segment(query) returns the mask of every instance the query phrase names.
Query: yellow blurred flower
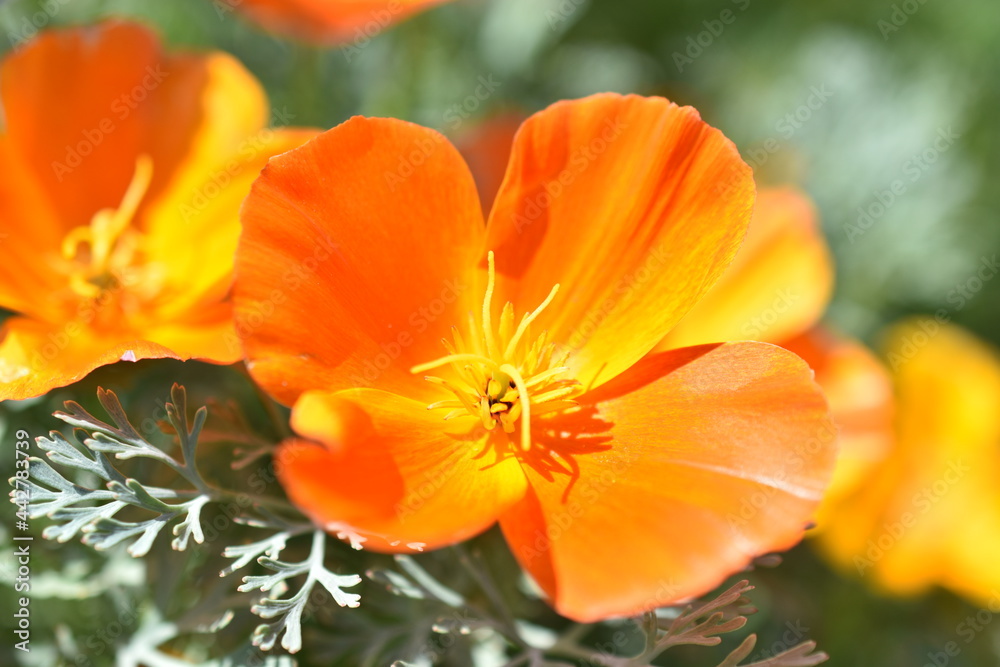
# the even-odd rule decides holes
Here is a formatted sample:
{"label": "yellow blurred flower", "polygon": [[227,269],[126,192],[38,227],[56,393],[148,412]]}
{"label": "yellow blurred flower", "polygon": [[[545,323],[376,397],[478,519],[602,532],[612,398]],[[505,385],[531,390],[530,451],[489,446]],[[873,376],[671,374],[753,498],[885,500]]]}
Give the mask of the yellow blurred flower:
{"label": "yellow blurred flower", "polygon": [[981,603],[991,599],[1000,588],[1000,499],[996,494],[1000,470],[1000,357],[997,352],[961,328],[929,319],[917,319],[898,324],[887,336],[887,358],[894,373],[897,396],[897,443],[887,460],[838,506],[825,530],[818,538],[822,550],[842,569],[864,577],[880,589],[897,594],[915,594],[937,584]]}

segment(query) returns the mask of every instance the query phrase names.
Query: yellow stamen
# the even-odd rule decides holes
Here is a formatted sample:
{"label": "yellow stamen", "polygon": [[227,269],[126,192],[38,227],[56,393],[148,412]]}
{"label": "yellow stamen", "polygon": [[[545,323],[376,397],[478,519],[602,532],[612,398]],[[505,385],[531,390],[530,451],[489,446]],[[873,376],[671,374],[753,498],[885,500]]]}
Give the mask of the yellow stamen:
{"label": "yellow stamen", "polygon": [[488,283],[484,300],[483,309],[483,327],[487,351],[490,357],[496,358],[498,350],[492,326],[491,318],[492,298],[495,286],[495,270],[494,253],[489,250],[488,257]]}
{"label": "yellow stamen", "polygon": [[86,297],[93,297],[100,293],[103,285],[113,279],[122,279],[119,275],[131,262],[139,245],[131,225],[140,205],[148,190],[152,177],[152,159],[147,155],[141,155],[137,158],[135,171],[118,207],[99,210],[87,225],[74,228],[63,239],[61,250],[64,258],[79,265],[70,276],[70,283],[74,291]]}
{"label": "yellow stamen", "polygon": [[496,366],[495,362],[488,358],[480,355],[472,354],[452,354],[427,363],[414,366],[409,370],[414,374],[419,374],[431,369],[450,364],[459,361],[478,361],[492,366]]}
{"label": "yellow stamen", "polygon": [[479,419],[487,430],[494,430],[498,424],[507,435],[519,432],[519,451],[526,452],[532,448],[531,417],[574,408],[577,404],[571,399],[581,392],[577,381],[564,378],[571,368],[566,363],[567,355],[555,355],[555,346],[544,331],[529,344],[524,344],[531,326],[552,303],[559,291],[559,284],[555,285],[541,304],[523,317],[515,330],[513,305],[508,301],[503,307],[496,331],[492,319],[492,301],[496,287],[495,258],[493,252],[488,252],[488,277],[480,322],[470,313],[469,336],[465,336],[456,328],[452,327],[452,340],[442,340],[443,345],[448,354],[435,360],[411,367],[411,373],[421,373],[443,367],[452,367],[453,381],[428,375],[424,378],[447,389],[459,400],[442,400],[429,405],[428,409],[449,408],[445,420],[466,415]]}
{"label": "yellow stamen", "polygon": [[[530,450],[531,444],[530,417],[530,400],[518,402],[522,409],[521,424],[522,429],[521,440],[522,451],[526,452]],[[528,394],[524,381],[517,369],[510,364],[506,364],[500,368],[507,373],[512,379],[521,396],[527,396]]]}
{"label": "yellow stamen", "polygon": [[553,300],[559,289],[559,284],[555,284],[552,289],[542,304],[531,313],[523,318],[514,336],[510,341],[505,351],[505,358],[509,358],[513,353],[517,345],[531,323]]}

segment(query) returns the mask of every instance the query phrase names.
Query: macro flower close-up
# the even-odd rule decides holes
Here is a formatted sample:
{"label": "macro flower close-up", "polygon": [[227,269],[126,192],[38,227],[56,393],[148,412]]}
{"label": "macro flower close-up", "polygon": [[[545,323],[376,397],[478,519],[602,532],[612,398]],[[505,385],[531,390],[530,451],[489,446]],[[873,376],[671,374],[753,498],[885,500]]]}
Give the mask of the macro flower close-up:
{"label": "macro flower close-up", "polygon": [[[486,225],[471,177],[457,152],[437,133],[395,121],[356,118],[268,164],[244,205],[236,295],[238,329],[245,330],[249,370],[267,390],[294,406],[292,424],[299,434],[326,445],[289,444],[280,455],[283,482],[291,498],[323,522],[345,524],[377,549],[402,550],[415,543],[435,548],[472,536],[498,520],[517,557],[564,614],[584,621],[636,612],[703,592],[756,556],[797,542],[828,481],[835,452],[826,404],[804,361],[762,342],[717,344],[650,353],[728,266],[745,233],[754,195],[750,174],[730,143],[689,109],[658,99],[606,95],[557,104],[527,120],[515,139],[511,162]],[[274,283],[292,266],[306,262],[322,246],[333,248],[309,281],[265,317]],[[737,524],[729,520],[730,508],[759,490],[771,492],[771,502]],[[654,505],[658,521],[651,525],[623,520],[623,510],[635,504]],[[400,153],[413,161],[412,174],[391,172]],[[662,581],[669,582],[660,600],[650,596]]]}
{"label": "macro flower close-up", "polygon": [[1000,126],[996,119],[1000,17],[992,0],[784,3],[777,0],[165,0],[0,0],[0,451],[10,501],[0,517],[0,666],[59,667],[995,667],[1000,661],[1000,225]]}

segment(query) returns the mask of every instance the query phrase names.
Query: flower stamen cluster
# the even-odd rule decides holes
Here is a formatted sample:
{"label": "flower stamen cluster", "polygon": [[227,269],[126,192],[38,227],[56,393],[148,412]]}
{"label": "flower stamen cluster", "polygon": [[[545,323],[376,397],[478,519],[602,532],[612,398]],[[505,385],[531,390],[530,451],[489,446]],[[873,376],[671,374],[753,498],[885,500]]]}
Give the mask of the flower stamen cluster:
{"label": "flower stamen cluster", "polygon": [[493,327],[492,302],[495,285],[495,255],[490,251],[488,255],[488,282],[482,310],[481,322],[477,323],[474,315],[470,314],[470,336],[464,337],[456,326],[452,328],[452,341],[441,339],[449,354],[433,361],[414,366],[410,372],[422,373],[435,368],[450,366],[454,372],[454,381],[435,376],[425,376],[425,380],[439,385],[453,393],[456,398],[431,403],[427,409],[451,409],[444,419],[466,416],[478,417],[487,430],[493,430],[499,425],[505,433],[514,434],[519,422],[521,451],[528,452],[531,447],[531,417],[567,409],[577,405],[573,399],[580,394],[580,384],[575,380],[566,378],[568,353],[557,354],[555,344],[549,341],[545,330],[532,341],[528,335],[530,325],[552,302],[559,290],[559,284],[554,286],[544,301],[533,311],[524,315],[515,329],[513,304],[508,301],[502,310],[497,328]]}

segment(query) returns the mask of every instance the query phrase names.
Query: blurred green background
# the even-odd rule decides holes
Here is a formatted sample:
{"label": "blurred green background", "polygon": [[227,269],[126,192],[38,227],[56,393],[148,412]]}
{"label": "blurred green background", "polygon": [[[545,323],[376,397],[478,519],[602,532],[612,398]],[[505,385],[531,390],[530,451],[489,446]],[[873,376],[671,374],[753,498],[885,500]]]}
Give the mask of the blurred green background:
{"label": "blurred green background", "polygon": [[[775,0],[462,0],[439,7],[364,42],[323,50],[271,36],[245,21],[219,0],[9,0],[0,3],[0,51],[6,52],[41,27],[90,22],[108,14],[142,17],[176,47],[223,49],[237,56],[266,85],[273,107],[295,124],[329,128],[355,114],[397,116],[454,134],[504,110],[533,112],[555,101],[607,90],[661,95],[697,107],[705,118],[735,141],[763,184],[797,183],[816,199],[838,266],[837,292],[827,320],[875,346],[880,328],[904,314],[945,310],[949,318],[1000,345],[1000,280],[969,285],[981,265],[1000,253],[1000,115],[1000,7],[995,0],[838,0],[821,3],[792,3]],[[950,640],[963,648],[947,665],[1000,665],[1000,622],[985,627],[966,644],[960,626],[977,609],[941,591],[917,600],[882,599],[855,580],[831,573],[805,545],[789,555],[781,568],[752,573],[762,614],[751,623],[766,650],[794,624],[833,656],[829,665],[935,665],[933,657]],[[481,76],[498,82],[495,91],[467,114],[455,111],[475,89]],[[664,664],[714,665],[709,650],[680,651]],[[906,190],[887,205],[886,191],[899,178]],[[36,410],[42,415],[54,402],[51,398]]]}

